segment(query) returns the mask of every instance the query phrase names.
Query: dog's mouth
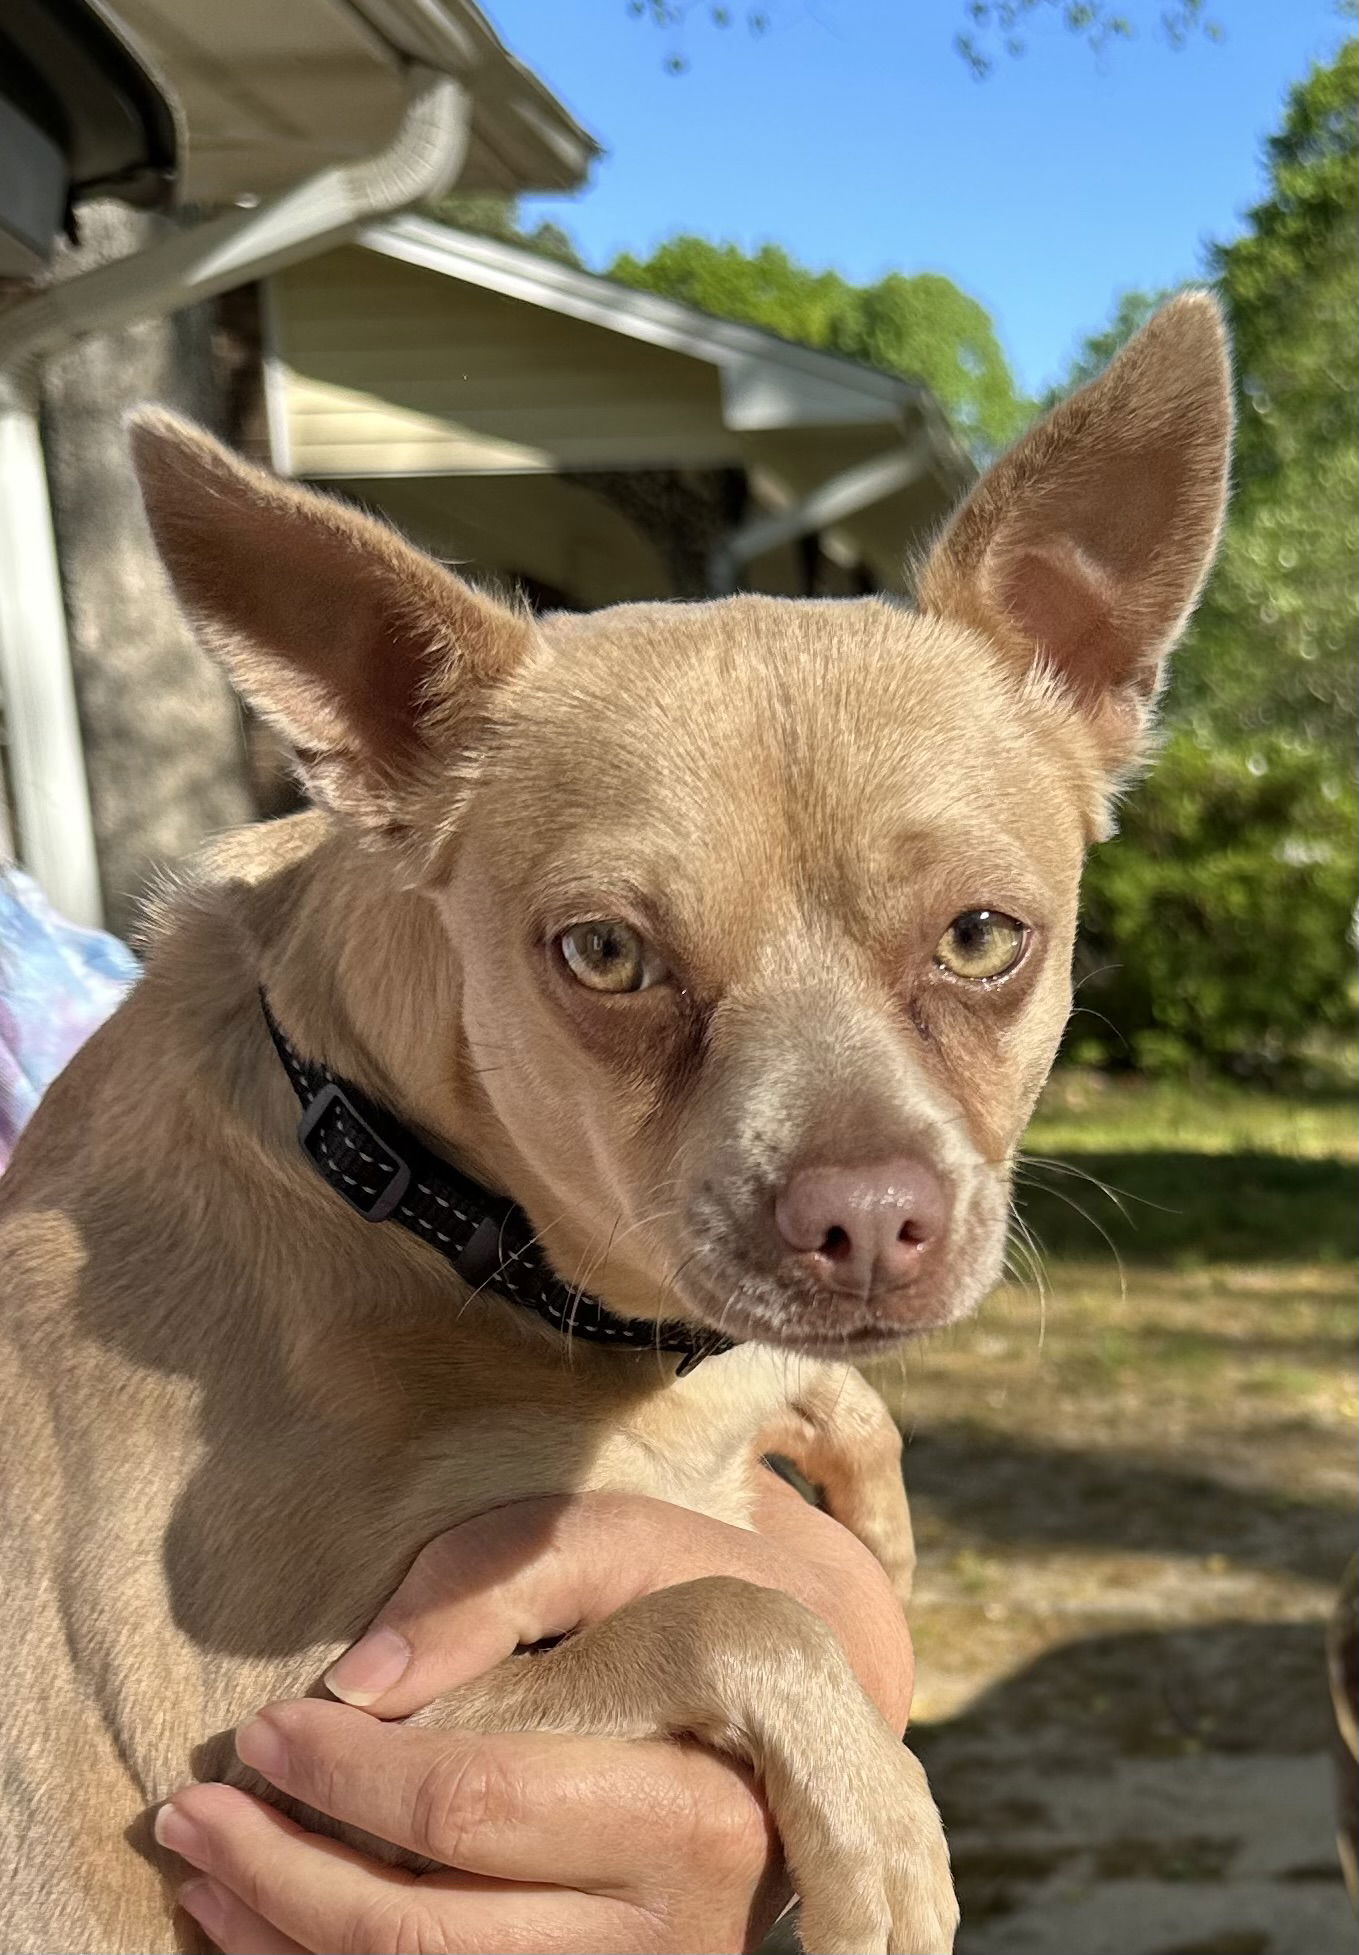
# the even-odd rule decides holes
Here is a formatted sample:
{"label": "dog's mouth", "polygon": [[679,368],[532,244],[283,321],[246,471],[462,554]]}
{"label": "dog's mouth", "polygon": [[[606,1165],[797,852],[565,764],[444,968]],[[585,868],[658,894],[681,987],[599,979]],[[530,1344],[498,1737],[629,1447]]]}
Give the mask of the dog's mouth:
{"label": "dog's mouth", "polygon": [[745,1271],[721,1255],[694,1257],[676,1291],[688,1310],[713,1330],[742,1342],[755,1342],[807,1356],[855,1360],[888,1353],[902,1343],[949,1325],[970,1312],[990,1283],[912,1285],[888,1296],[852,1298],[824,1287]]}
{"label": "dog's mouth", "polygon": [[946,1240],[913,1279],[856,1293],[748,1249],[735,1217],[715,1215],[710,1201],[690,1217],[691,1241],[671,1291],[690,1314],[723,1335],[813,1357],[856,1361],[887,1353],[905,1343],[953,1324],[970,1315],[1001,1275],[1005,1247],[1007,1202],[1004,1186],[989,1175],[978,1180]]}

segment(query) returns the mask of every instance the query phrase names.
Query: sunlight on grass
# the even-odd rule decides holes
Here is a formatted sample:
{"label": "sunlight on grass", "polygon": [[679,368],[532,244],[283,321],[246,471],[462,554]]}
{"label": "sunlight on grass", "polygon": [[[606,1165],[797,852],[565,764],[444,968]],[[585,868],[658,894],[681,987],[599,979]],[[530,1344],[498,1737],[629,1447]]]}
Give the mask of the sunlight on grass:
{"label": "sunlight on grass", "polygon": [[1025,1151],[1054,1154],[1162,1150],[1204,1154],[1271,1153],[1294,1159],[1355,1159],[1359,1152],[1355,1082],[1343,1076],[1313,1092],[1241,1086],[1219,1080],[1193,1082],[1128,1079],[1068,1069],[1053,1075],[1024,1143]]}

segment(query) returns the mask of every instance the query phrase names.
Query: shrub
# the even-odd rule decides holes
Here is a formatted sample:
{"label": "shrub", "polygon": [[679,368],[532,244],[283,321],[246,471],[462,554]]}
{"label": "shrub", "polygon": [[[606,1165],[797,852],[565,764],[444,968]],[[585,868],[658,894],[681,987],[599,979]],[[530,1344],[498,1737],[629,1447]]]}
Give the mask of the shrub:
{"label": "shrub", "polygon": [[1094,850],[1087,871],[1077,963],[1077,1010],[1068,1033],[1070,1056],[1089,1062],[1173,1072],[1204,1063],[1237,1070],[1266,1069],[1298,1053],[1308,1041],[1351,1024],[1356,808],[1353,786],[1325,753],[1275,737],[1227,748],[1209,746],[1190,730],[1179,730],[1168,740],[1149,779],[1129,796],[1118,837]]}

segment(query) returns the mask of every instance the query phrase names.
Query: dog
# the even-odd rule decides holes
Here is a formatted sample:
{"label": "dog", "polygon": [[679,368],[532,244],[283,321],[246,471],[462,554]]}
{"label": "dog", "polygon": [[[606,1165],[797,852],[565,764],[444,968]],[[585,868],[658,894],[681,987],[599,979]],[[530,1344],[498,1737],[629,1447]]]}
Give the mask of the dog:
{"label": "dog", "polygon": [[[191,1771],[254,1783],[233,1760],[229,1731],[266,1699],[308,1692],[436,1533],[495,1504],[574,1488],[637,1491],[747,1525],[760,1451],[788,1453],[908,1593],[913,1557],[895,1427],[852,1365],[972,1312],[1002,1270],[1011,1160],[1067,1018],[1081,857],[1142,760],[1162,668],[1210,568],[1226,500],[1232,400],[1224,328],[1201,292],[1171,301],[1111,363],[992,466],[917,570],[914,603],[749,596],[538,618],[476,591],[374,520],[246,464],[174,417],[146,412],[130,434],[151,528],[184,612],[245,697],[288,737],[317,807],[218,844],[162,902],[141,982],[49,1090],[0,1185],[7,1765],[5,1946],[26,1951],[199,1948],[169,1897],[179,1866],[153,1844],[147,1812]],[[757,1764],[780,1831],[813,1952],[949,1949],[957,1917],[943,1832],[920,1767],[867,1701],[830,1631],[788,1596],[716,1577],[651,1596],[548,1652],[511,1662],[436,1707],[448,1725],[695,1735]]]}

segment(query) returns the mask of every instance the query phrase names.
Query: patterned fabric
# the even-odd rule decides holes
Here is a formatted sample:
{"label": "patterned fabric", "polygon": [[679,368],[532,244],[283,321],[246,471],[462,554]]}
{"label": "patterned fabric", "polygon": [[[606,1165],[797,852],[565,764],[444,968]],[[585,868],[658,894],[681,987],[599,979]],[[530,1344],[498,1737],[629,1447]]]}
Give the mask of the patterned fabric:
{"label": "patterned fabric", "polygon": [[52,909],[33,880],[17,868],[0,865],[0,1172],[7,1163],[19,1135],[46,1088],[90,1034],[111,1013],[140,972],[137,961],[121,942],[103,933],[69,924]]}

